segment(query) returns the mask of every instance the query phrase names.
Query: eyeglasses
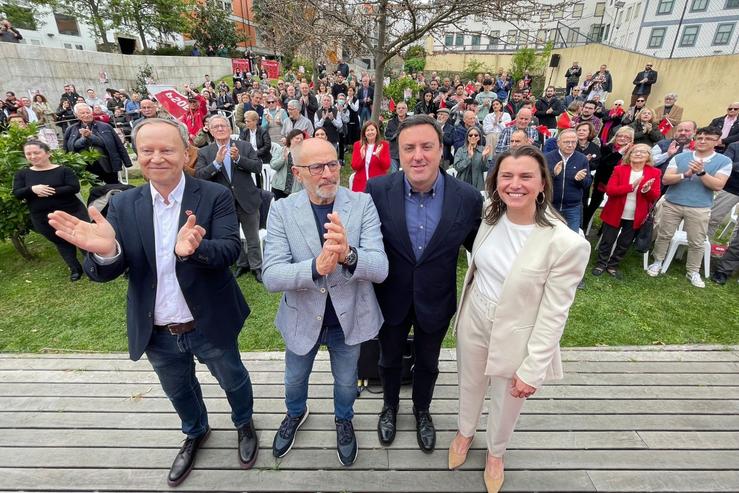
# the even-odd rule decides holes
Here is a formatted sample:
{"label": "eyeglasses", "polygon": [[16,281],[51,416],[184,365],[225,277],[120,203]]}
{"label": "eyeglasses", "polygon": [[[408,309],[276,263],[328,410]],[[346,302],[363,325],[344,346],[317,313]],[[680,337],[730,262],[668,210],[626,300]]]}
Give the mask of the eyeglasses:
{"label": "eyeglasses", "polygon": [[231,128],[227,125],[221,124],[219,125],[209,125],[209,128],[213,130],[220,130],[225,129],[229,129]]}
{"label": "eyeglasses", "polygon": [[637,99],[636,102],[645,102],[645,100],[641,99]]}
{"label": "eyeglasses", "polygon": [[614,106],[622,106],[622,104],[620,103],[615,103]]}
{"label": "eyeglasses", "polygon": [[321,175],[326,167],[332,172],[337,170],[340,166],[340,161],[335,160],[324,163],[317,163],[309,165],[301,166],[297,165],[293,165],[294,167],[299,168],[307,168],[311,176],[317,176]]}
{"label": "eyeglasses", "polygon": [[739,109],[739,107],[729,107],[728,106],[727,111],[738,111]]}
{"label": "eyeglasses", "polygon": [[481,137],[477,134],[469,134],[469,137],[474,137],[478,138]]}
{"label": "eyeglasses", "polygon": [[267,102],[268,104],[272,104],[275,103],[275,100],[268,100]]}
{"label": "eyeglasses", "polygon": [[640,150],[635,150],[631,152],[633,153],[631,154],[635,155],[639,154],[640,155],[645,155],[650,153],[648,151]]}
{"label": "eyeglasses", "polygon": [[703,135],[695,138],[696,141],[713,141],[718,140],[718,138],[713,136],[703,136]]}

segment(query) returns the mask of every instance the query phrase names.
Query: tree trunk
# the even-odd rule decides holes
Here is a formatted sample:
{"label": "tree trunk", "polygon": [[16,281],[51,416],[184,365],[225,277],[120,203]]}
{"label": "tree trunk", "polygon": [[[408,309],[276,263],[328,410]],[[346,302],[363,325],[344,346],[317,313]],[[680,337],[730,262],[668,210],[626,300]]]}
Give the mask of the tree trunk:
{"label": "tree trunk", "polygon": [[387,1],[381,1],[379,5],[378,18],[378,29],[377,44],[374,51],[375,67],[375,75],[374,98],[372,110],[372,120],[378,122],[381,111],[383,96],[384,74],[384,68],[387,60],[384,53],[384,49],[386,41],[387,15]]}
{"label": "tree trunk", "polygon": [[142,48],[144,51],[148,50],[148,46],[146,40],[144,29],[143,27],[141,18],[137,17],[135,20],[137,29],[139,33],[140,39],[141,37]]}
{"label": "tree trunk", "polygon": [[23,236],[16,232],[12,234],[11,239],[12,244],[17,252],[26,260],[32,260],[34,257],[28,249],[25,243]]}

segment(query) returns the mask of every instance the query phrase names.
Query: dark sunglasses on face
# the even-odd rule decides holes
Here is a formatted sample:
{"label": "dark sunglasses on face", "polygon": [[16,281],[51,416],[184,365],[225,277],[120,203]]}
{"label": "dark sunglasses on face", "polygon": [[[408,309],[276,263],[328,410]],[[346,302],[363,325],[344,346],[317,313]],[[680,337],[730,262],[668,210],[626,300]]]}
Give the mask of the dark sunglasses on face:
{"label": "dark sunglasses on face", "polygon": [[739,110],[739,107],[729,107],[728,106],[727,111],[735,111]]}

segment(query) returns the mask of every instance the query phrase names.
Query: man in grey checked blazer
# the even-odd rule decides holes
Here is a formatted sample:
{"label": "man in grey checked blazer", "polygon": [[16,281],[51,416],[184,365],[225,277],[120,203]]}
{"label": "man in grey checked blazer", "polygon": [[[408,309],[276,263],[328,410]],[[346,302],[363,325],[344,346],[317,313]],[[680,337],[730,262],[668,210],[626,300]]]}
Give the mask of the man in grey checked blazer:
{"label": "man in grey checked blazer", "polygon": [[305,189],[273,204],[268,217],[263,273],[264,286],[271,292],[284,291],[275,322],[285,341],[285,387],[287,414],[274,438],[273,455],[278,458],[286,455],[294,443],[297,431],[308,416],[307,398],[309,378],[316,353],[322,344],[328,347],[334,381],[334,402],[338,458],[343,465],[350,466],[357,458],[357,445],[352,423],[354,401],[356,397],[357,367],[361,343],[376,336],[384,322],[372,284],[382,282],[388,274],[388,260],[385,253],[378,215],[370,195],[352,192],[339,186],[340,164],[332,144],[320,139],[308,139],[293,150],[293,174]]}

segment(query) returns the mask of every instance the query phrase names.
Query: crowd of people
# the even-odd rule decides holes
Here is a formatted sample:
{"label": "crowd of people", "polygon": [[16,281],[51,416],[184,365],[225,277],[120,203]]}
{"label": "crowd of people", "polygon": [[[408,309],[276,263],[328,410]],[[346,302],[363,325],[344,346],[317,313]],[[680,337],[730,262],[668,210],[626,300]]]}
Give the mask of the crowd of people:
{"label": "crowd of people", "polygon": [[[725,114],[709,122],[682,121],[676,93],[667,94],[658,109],[646,105],[657,74],[649,64],[635,76],[631,104],[612,98],[613,77],[605,66],[581,80],[577,63],[567,70],[565,95],[552,86],[535,98],[528,74],[516,82],[504,70],[466,82],[419,73],[412,76],[422,87],[412,115],[406,101],[396,101],[390,114],[372,115],[374,88],[370,75],[355,76],[343,62],[336,71],[311,83],[290,72],[273,84],[245,75],[230,87],[205,79],[202,89],[185,86],[190,109],[181,123],[166,115],[151,97],[137,99],[139,117],[131,125],[130,139],[148,184],[112,197],[106,217],[93,207],[85,211],[73,199],[80,186],[74,176],[49,161],[49,147],[38,138],[23,146],[30,168],[18,171],[13,192],[28,203],[36,229],[54,242],[77,280],[83,271],[94,281],[106,282],[126,273],[129,279],[128,318],[129,351],[135,360],[146,354],[180,418],[187,437],[170,470],[167,481],[174,487],[186,478],[211,427],[192,363],[194,355],[205,363],[224,389],[232,408],[240,463],[246,470],[254,465],[259,449],[250,376],[238,354],[237,336],[250,312],[235,277],[250,270],[269,292],[283,292],[275,324],[285,340],[285,416],[271,444],[274,457],[287,455],[308,415],[308,383],[317,349],[327,345],[331,359],[338,460],[347,467],[355,462],[359,450],[352,422],[360,345],[378,336],[384,402],[376,425],[379,442],[390,447],[396,435],[404,346],[413,328],[414,364],[412,400],[419,449],[430,453],[437,445],[431,409],[441,346],[455,312],[459,374],[459,428],[448,449],[449,469],[459,468],[465,461],[478,424],[486,391],[491,393],[484,481],[488,491],[498,491],[504,480],[503,458],[524,402],[547,381],[563,376],[558,344],[578,288],[582,288],[592,246],[583,236],[602,203],[600,240],[591,274],[624,277],[618,266],[639,236],[656,237],[646,275],[660,275],[673,233],[682,226],[688,239],[687,278],[694,287],[705,287],[699,272],[706,244],[739,201],[739,103],[729,103]],[[98,148],[102,156],[90,169],[111,185],[118,170],[130,164],[123,141],[110,125],[95,119],[96,105],[76,100],[68,102],[76,120],[64,130],[64,149]],[[714,266],[713,281],[723,285],[739,265],[739,241],[735,231],[726,254]],[[461,246],[471,253],[459,304],[456,297],[457,258]],[[257,179],[266,163],[274,170],[271,194],[264,198]],[[352,190],[338,186],[345,152],[351,152]],[[260,208],[270,203],[263,249],[259,239]],[[15,119],[24,107],[10,93],[4,104]],[[127,99],[122,94],[112,104],[127,114]],[[82,271],[75,248],[87,251]],[[69,85],[61,99],[74,99],[74,87]],[[224,105],[209,105],[215,91]]]}

